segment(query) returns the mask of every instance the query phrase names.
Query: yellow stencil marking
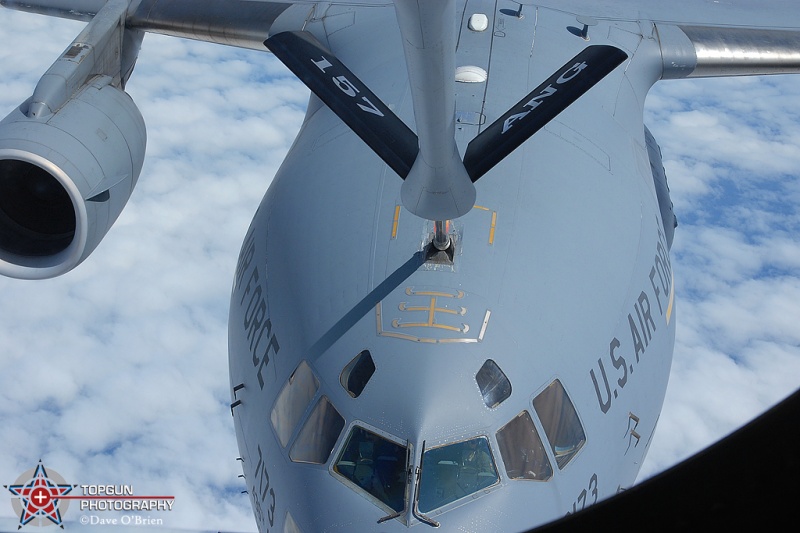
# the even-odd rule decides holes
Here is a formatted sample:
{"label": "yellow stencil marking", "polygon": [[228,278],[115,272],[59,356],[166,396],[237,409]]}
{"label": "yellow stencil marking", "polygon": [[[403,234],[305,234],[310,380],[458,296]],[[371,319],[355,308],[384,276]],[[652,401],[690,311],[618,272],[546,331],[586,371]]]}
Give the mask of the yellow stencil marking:
{"label": "yellow stencil marking", "polygon": [[391,238],[394,239],[396,238],[401,207],[400,205],[396,205],[394,215],[393,221]]}
{"label": "yellow stencil marking", "polygon": [[464,297],[465,293],[459,290],[454,294],[445,292],[433,291],[415,291],[411,287],[407,287],[405,291],[408,296],[421,296],[430,297],[430,301],[425,305],[411,306],[405,302],[401,302],[398,307],[400,311],[407,312],[421,312],[426,313],[426,318],[424,322],[404,322],[400,319],[394,319],[391,325],[395,328],[407,328],[424,327],[441,329],[465,333],[469,331],[469,326],[465,324],[458,326],[454,326],[438,323],[436,321],[436,313],[465,316],[467,309],[461,305],[456,309],[443,306],[437,306],[437,299],[443,298],[460,299]]}
{"label": "yellow stencil marking", "polygon": [[668,308],[666,314],[666,320],[668,326],[669,324],[673,308],[674,300],[674,274],[671,274],[671,284],[669,300]]}
{"label": "yellow stencil marking", "polygon": [[[480,332],[476,338],[466,338],[462,337],[452,338],[438,338],[422,337],[415,335],[411,335],[404,333],[384,330],[382,326],[383,318],[381,302],[379,302],[375,307],[376,316],[377,334],[380,336],[412,341],[412,342],[438,344],[461,343],[478,343],[482,341],[486,332],[491,312],[488,309],[485,314]],[[447,327],[436,325],[435,327],[462,333],[469,331],[469,327],[464,325],[466,329]],[[396,328],[405,327],[409,325],[399,324],[399,320],[392,320],[392,326]],[[418,324],[422,327],[428,327],[427,324]],[[394,322],[398,322],[397,326]]]}
{"label": "yellow stencil marking", "polygon": [[421,296],[444,297],[460,299],[464,297],[465,295],[464,291],[457,290],[456,294],[446,292],[430,291],[416,291],[409,287],[405,288],[405,293],[410,296]]}
{"label": "yellow stencil marking", "polygon": [[496,224],[497,216],[497,212],[490,209],[484,206],[474,205],[474,208],[480,210],[490,212],[492,213],[490,227],[488,244],[492,245],[494,240]]}

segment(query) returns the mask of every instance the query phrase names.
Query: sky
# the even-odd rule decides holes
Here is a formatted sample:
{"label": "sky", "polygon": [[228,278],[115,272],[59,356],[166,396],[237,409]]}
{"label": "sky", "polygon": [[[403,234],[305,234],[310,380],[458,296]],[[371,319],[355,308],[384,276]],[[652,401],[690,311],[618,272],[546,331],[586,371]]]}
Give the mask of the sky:
{"label": "sky", "polygon": [[[41,459],[71,483],[130,484],[137,494],[174,494],[175,502],[166,527],[249,532],[256,530],[241,474],[231,415],[227,357],[227,311],[236,258],[250,220],[301,123],[309,92],[270,55],[148,34],[128,90],[145,118],[148,132],[147,160],[130,202],[103,242],[87,261],[59,279],[32,282],[0,278],[0,485],[9,484]],[[662,414],[640,480],[656,474],[730,433],[797,389],[800,378],[800,78],[783,77],[661,82],[648,97],[645,120],[661,146],[679,223],[672,250],[677,302],[677,334],[672,373]],[[84,25],[0,9],[0,116],[4,116],[30,95],[38,79]],[[17,523],[12,507],[0,496],[0,526]]]}

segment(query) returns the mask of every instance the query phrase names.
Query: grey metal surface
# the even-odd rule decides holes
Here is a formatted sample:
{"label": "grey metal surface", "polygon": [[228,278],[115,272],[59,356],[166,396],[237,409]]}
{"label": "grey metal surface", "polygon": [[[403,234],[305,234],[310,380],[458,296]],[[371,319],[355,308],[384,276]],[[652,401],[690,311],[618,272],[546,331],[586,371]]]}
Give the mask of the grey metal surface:
{"label": "grey metal surface", "polygon": [[747,0],[679,0],[667,2],[659,0],[600,0],[596,1],[576,0],[522,0],[515,5],[523,4],[527,10],[529,6],[538,6],[560,11],[574,15],[590,16],[598,20],[643,20],[682,25],[704,25],[794,29],[800,27],[800,13],[794,0],[763,0],[759,1]]}
{"label": "grey metal surface", "polygon": [[[232,0],[209,2],[198,2],[194,0],[140,0],[128,20],[129,27],[150,32],[264,51],[263,41],[269,36],[269,29],[280,14],[292,6],[288,3],[266,2],[256,2],[249,0]],[[311,8],[306,8],[305,12],[310,12]]]}
{"label": "grey metal surface", "polygon": [[737,28],[715,28],[692,26],[680,26],[681,30],[688,36],[694,46],[697,62],[695,69],[688,77],[710,77],[761,74],[787,74],[800,72],[800,31],[784,31]]}
{"label": "grey metal surface", "polygon": [[456,19],[455,0],[445,0],[438,2],[418,2],[414,0],[398,0],[395,5],[410,86],[419,145],[419,154],[403,184],[401,192],[404,207],[416,215],[431,220],[448,220],[462,216],[470,210],[475,201],[476,192],[459,154],[455,139],[455,77]]}
{"label": "grey metal surface", "polygon": [[103,6],[107,0],[73,0],[67,3],[61,0],[38,0],[34,2],[23,0],[0,0],[0,5],[12,9],[37,13],[71,19],[89,21]]}

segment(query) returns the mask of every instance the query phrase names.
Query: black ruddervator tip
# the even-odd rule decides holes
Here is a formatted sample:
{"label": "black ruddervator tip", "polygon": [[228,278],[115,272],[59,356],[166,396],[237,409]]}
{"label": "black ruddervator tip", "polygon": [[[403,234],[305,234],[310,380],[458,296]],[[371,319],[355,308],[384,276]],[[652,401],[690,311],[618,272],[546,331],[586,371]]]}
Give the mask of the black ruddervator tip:
{"label": "black ruddervator tip", "polygon": [[[264,41],[265,46],[280,60],[378,155],[391,168],[402,178],[406,178],[419,153],[418,137],[366,85],[308,32],[297,31],[278,33]],[[627,59],[626,52],[609,45],[594,45],[586,48],[570,60],[488,127],[469,143],[464,159],[464,165],[471,180],[476,181]]]}
{"label": "black ruddervator tip", "polygon": [[299,31],[278,33],[264,41],[265,46],[280,60],[392,169],[403,179],[407,176],[419,152],[417,137],[365,84],[309,33]]}
{"label": "black ruddervator tip", "polygon": [[566,63],[562,67],[494,122],[469,143],[464,158],[464,164],[473,182],[477,180],[569,106],[629,57],[626,53],[616,47],[605,45],[595,45],[586,48]]}

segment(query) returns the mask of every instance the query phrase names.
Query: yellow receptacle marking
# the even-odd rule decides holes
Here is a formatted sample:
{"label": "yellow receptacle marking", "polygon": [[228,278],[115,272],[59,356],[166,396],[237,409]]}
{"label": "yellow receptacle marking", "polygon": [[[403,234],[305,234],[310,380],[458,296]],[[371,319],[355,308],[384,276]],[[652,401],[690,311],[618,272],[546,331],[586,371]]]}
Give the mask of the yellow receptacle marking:
{"label": "yellow receptacle marking", "polygon": [[494,238],[497,218],[497,211],[492,210],[484,206],[474,205],[474,208],[480,210],[485,211],[489,211],[492,213],[490,227],[488,244],[493,245]]}
{"label": "yellow receptacle marking", "polygon": [[[421,343],[445,344],[454,343],[478,343],[482,341],[486,332],[491,312],[487,310],[483,319],[478,337],[466,338],[461,336],[441,338],[429,337],[423,337],[416,335],[383,329],[383,318],[381,301],[375,306],[377,332],[379,336],[401,339]],[[400,330],[404,328],[428,328],[442,332],[448,332],[465,334],[472,330],[468,324],[457,326],[446,325],[437,323],[431,315],[435,313],[452,313],[450,309],[437,307],[433,301],[427,306],[422,306],[412,309],[408,307],[403,308],[401,303],[401,311],[428,311],[427,320],[422,322],[405,323],[400,319],[395,319],[390,322],[391,327]],[[456,314],[464,316],[466,312],[465,308],[461,308]]]}
{"label": "yellow receptacle marking", "polygon": [[396,205],[394,215],[392,229],[391,238],[394,239],[396,238],[401,207],[400,205]]}
{"label": "yellow receptacle marking", "polygon": [[674,300],[674,274],[671,274],[671,284],[669,301],[668,308],[666,314],[666,320],[668,326],[669,324],[673,308]]}

